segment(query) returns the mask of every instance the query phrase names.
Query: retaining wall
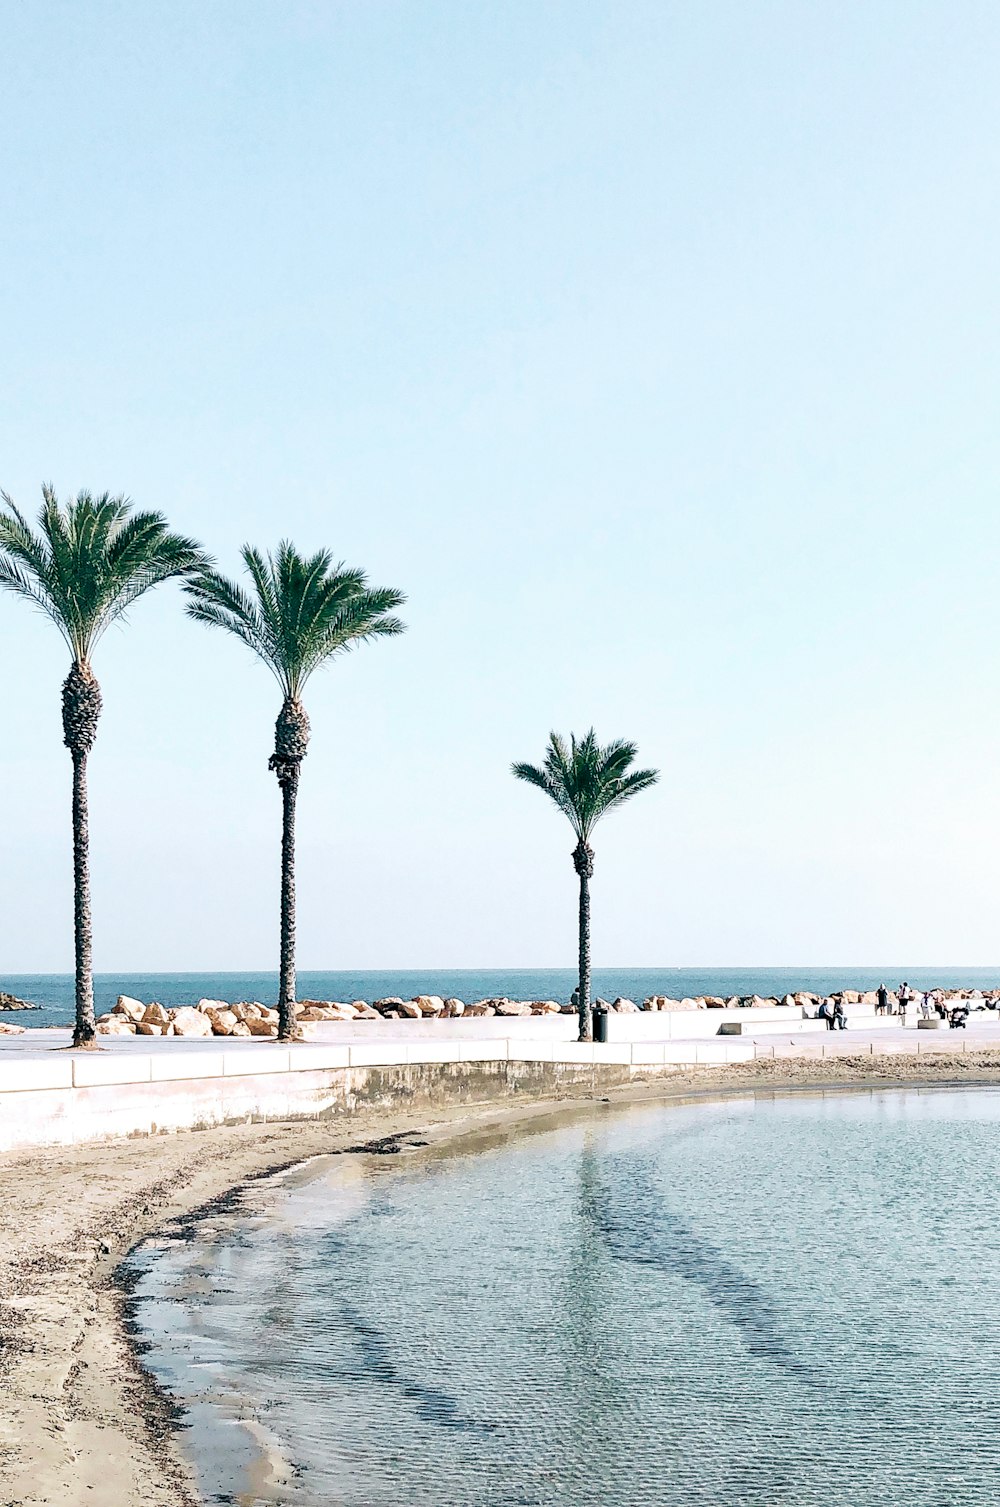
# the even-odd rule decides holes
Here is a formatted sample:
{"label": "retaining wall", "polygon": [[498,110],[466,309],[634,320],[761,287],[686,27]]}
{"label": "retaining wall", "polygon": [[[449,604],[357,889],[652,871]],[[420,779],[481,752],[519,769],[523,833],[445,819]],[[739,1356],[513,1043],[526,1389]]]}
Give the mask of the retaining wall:
{"label": "retaining wall", "polygon": [[[443,1022],[425,1032],[405,1030],[377,1040],[343,1040],[340,1033],[352,1027],[325,1026],[319,1042],[285,1047],[262,1041],[163,1039],[147,1050],[144,1038],[109,1038],[99,1053],[77,1053],[56,1047],[64,1032],[45,1032],[0,1039],[0,1152],[31,1146],[59,1145],[252,1120],[307,1118],[350,1112],[363,1104],[486,1102],[512,1094],[581,1092],[697,1066],[718,1066],[761,1058],[803,1058],[953,1052],[1000,1048],[997,1025],[954,1032],[893,1028],[842,1033],[802,1032],[813,1022],[790,1021],[787,1035],[773,1030],[773,1021],[762,1021],[760,1036],[725,1036],[620,1040],[599,1045],[545,1038],[556,1020],[518,1020],[518,1035],[490,1040],[460,1029],[462,1021]],[[611,1018],[626,1029],[670,1021],[668,1013]],[[746,1026],[771,1012],[704,1012],[707,1016],[736,1015]]]}
{"label": "retaining wall", "polygon": [[[631,1049],[598,1048],[603,1060],[595,1063],[594,1048],[561,1048],[525,1061],[525,1048],[511,1061],[505,1041],[466,1056],[420,1061],[431,1053],[411,1047],[409,1062],[399,1053],[395,1062],[347,1065],[348,1048],[295,1048],[291,1067],[288,1050],[263,1048],[276,1054],[266,1063],[259,1052],[234,1062],[235,1053],[186,1053],[179,1059],[124,1054],[120,1057],[65,1056],[56,1064],[31,1060],[0,1064],[0,1079],[16,1076],[18,1087],[0,1086],[0,1152],[28,1147],[62,1145],[242,1122],[326,1117],[376,1106],[392,1107],[489,1102],[516,1095],[540,1097],[594,1091],[641,1077],[679,1071],[680,1063],[664,1063],[663,1053],[638,1052],[657,1060],[633,1065]],[[738,1061],[753,1055],[752,1043],[713,1046],[712,1061]],[[337,1059],[337,1065],[321,1065],[320,1058]]]}

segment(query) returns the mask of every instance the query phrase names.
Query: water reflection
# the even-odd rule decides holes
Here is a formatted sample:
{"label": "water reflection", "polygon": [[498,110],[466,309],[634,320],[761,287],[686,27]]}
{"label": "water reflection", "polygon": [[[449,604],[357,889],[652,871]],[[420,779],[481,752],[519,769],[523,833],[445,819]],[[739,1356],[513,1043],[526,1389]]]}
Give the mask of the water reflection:
{"label": "water reflection", "polygon": [[[993,1419],[1000,1327],[993,1296],[1000,1272],[993,1189],[1000,1159],[1000,1095],[991,1090],[926,1093],[908,1091],[658,1107],[602,1115],[538,1134],[486,1138],[460,1155],[439,1147],[398,1159],[335,1157],[249,1190],[240,1208],[185,1244],[141,1253],[140,1311],[160,1377],[185,1401],[206,1500],[355,1507],[665,1507],[1000,1507],[1000,1454]],[[283,1468],[253,1476],[259,1439]]]}

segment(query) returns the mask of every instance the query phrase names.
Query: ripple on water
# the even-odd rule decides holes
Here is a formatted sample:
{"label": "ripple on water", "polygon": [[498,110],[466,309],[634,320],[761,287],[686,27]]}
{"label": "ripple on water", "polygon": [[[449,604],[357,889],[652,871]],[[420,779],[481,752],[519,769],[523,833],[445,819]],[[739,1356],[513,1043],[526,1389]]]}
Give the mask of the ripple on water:
{"label": "ripple on water", "polygon": [[297,1503],[316,1507],[832,1507],[999,1507],[1000,1244],[994,1194],[1000,1162],[1000,1092],[987,1090],[845,1094],[641,1109],[457,1153],[435,1147],[406,1161],[333,1157],[249,1190],[235,1212],[183,1242],[139,1253],[138,1315],[153,1345],[149,1363],[188,1409],[188,1443],[209,1503]]}

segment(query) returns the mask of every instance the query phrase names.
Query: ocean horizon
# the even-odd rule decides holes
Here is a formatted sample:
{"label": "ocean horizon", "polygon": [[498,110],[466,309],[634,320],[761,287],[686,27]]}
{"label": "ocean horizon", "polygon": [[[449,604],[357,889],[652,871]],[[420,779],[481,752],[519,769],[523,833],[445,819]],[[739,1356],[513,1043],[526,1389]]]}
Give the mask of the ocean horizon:
{"label": "ocean horizon", "polygon": [[[800,990],[826,994],[842,988],[874,989],[884,982],[890,989],[905,980],[915,987],[1000,988],[1000,966],[975,968],[891,965],[876,967],[833,965],[765,968],[603,967],[592,971],[592,995],[612,999],[622,995],[639,1003],[654,992],[680,998],[704,994],[777,996]],[[300,970],[297,977],[297,997],[352,1001],[427,993],[459,997],[468,1002],[489,996],[567,1001],[578,980],[574,968],[496,969],[424,969],[396,970]],[[109,1011],[120,993],[171,1007],[196,1002],[200,999],[255,1000],[272,1006],[277,1000],[278,971],[122,972],[94,974],[96,1013]],[[0,1012],[0,1017],[36,1027],[69,1025],[75,1011],[73,974],[2,973],[0,989],[41,1007],[27,1016],[22,1012]]]}

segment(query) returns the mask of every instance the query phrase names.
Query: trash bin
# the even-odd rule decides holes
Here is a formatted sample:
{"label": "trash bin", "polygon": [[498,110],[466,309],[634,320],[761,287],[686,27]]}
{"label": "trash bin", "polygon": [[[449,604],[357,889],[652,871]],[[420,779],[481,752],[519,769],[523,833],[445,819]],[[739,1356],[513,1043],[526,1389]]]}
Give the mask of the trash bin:
{"label": "trash bin", "polygon": [[609,1013],[606,1008],[594,1007],[592,1011],[593,1039],[597,1043],[608,1043],[608,1017]]}

